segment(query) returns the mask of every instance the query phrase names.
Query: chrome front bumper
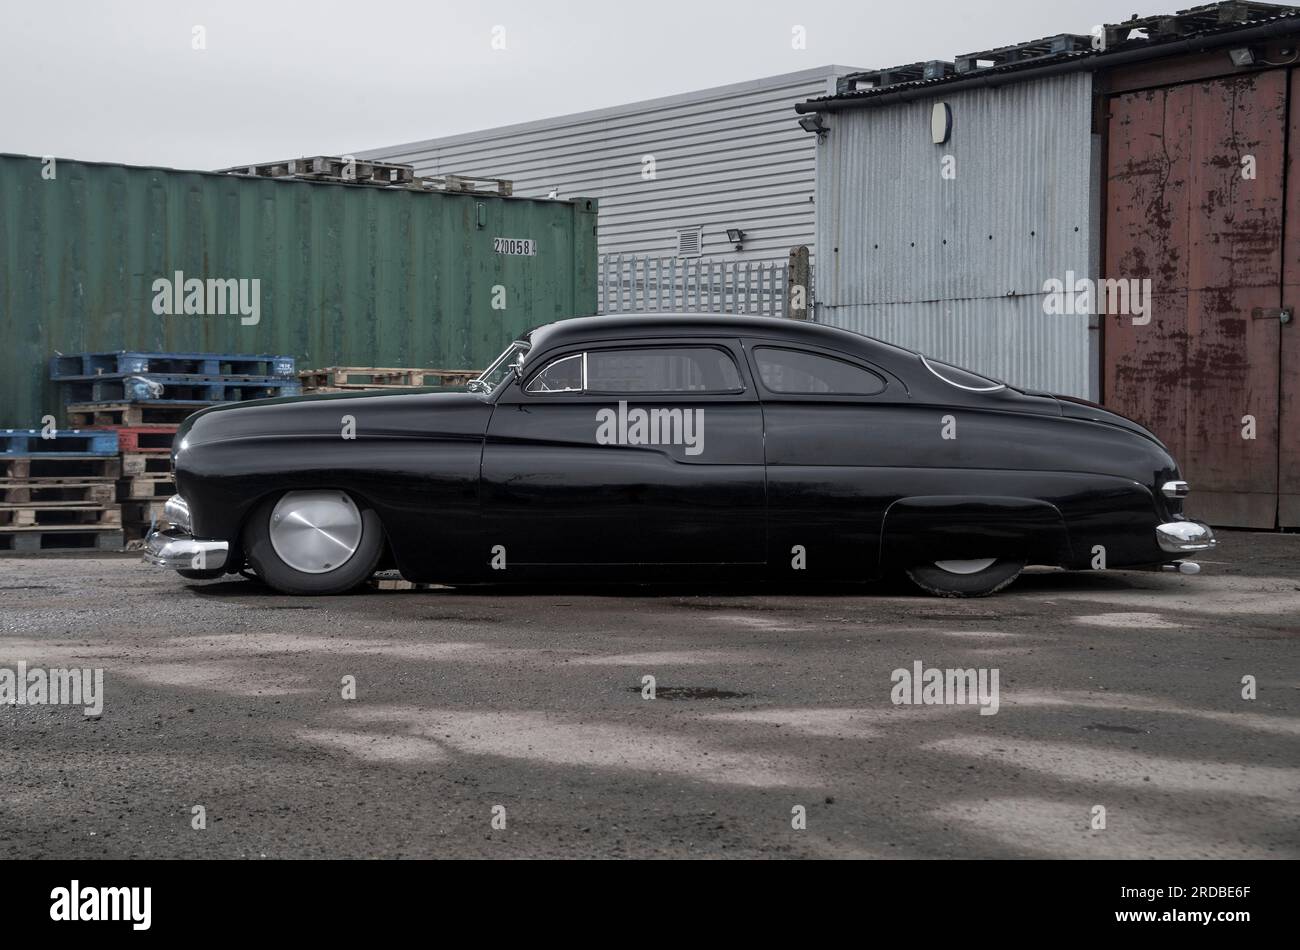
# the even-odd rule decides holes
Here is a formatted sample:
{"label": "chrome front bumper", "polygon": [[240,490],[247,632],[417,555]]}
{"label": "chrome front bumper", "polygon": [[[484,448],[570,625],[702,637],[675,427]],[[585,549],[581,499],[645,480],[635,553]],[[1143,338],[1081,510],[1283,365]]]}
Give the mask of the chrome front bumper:
{"label": "chrome front bumper", "polygon": [[149,533],[146,539],[143,560],[156,566],[178,570],[210,571],[222,569],[226,564],[229,546],[227,541],[205,540],[195,539],[183,530],[174,527]]}
{"label": "chrome front bumper", "polygon": [[1162,524],[1156,527],[1157,541],[1162,551],[1170,553],[1185,553],[1212,549],[1217,543],[1209,526],[1196,521],[1176,521]]}

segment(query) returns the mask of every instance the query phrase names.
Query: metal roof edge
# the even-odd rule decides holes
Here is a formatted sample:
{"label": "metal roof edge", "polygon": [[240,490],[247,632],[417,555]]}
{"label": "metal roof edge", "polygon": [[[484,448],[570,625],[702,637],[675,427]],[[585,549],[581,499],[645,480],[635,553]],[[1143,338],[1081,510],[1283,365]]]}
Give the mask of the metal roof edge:
{"label": "metal roof edge", "polygon": [[931,80],[921,80],[843,94],[814,98],[795,104],[796,113],[834,112],[857,108],[868,108],[925,97],[940,91],[1032,81],[1050,76],[1086,70],[1094,71],[1134,62],[1164,58],[1182,53],[1206,51],[1252,40],[1300,33],[1300,8],[1293,13],[1281,14],[1267,19],[1235,24],[1228,28],[1152,43],[1136,39],[1110,50],[1065,52],[1047,60],[1006,64]]}
{"label": "metal roof edge", "polygon": [[685,92],[522,122],[455,133],[449,135],[348,152],[356,158],[372,159],[405,151],[416,151],[545,129],[554,128],[645,111],[706,101],[710,99],[764,90],[794,83],[830,77],[837,77],[863,71],[861,67],[828,64],[818,67]]}

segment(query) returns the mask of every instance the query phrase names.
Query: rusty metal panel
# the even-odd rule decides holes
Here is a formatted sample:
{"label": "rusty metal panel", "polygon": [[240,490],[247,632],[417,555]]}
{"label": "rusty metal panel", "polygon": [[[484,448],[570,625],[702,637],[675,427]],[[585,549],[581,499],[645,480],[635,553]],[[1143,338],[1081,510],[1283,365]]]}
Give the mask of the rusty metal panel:
{"label": "rusty metal panel", "polygon": [[1282,267],[1282,304],[1292,315],[1290,322],[1279,326],[1279,478],[1279,524],[1284,527],[1300,527],[1300,328],[1296,316],[1300,311],[1300,71],[1292,70],[1290,78],[1290,120],[1285,203],[1285,231]]}
{"label": "rusty metal panel", "polygon": [[[118,350],[283,354],[297,357],[301,366],[420,366],[454,369],[484,367],[513,335],[542,322],[596,312],[596,199],[556,201],[238,177],[213,173],[57,160],[52,178],[39,158],[0,154],[0,380],[0,426],[39,427],[42,413],[59,411],[58,390],[44,378],[53,351]],[[260,319],[245,325],[238,315],[156,314],[153,281],[179,273],[190,279],[259,281]],[[535,240],[531,255],[498,253],[497,237]]]}
{"label": "rusty metal panel", "polygon": [[[1254,312],[1279,308],[1286,82],[1282,69],[1123,94],[1109,99],[1106,277],[1128,280],[1150,279],[1154,304],[1149,324],[1135,323],[1130,314],[1105,317],[1105,403],[1149,426],[1169,442],[1194,489],[1195,512],[1216,524],[1274,528],[1277,513],[1278,407],[1278,320],[1252,319]],[[1254,179],[1243,174],[1243,158],[1253,158]]]}

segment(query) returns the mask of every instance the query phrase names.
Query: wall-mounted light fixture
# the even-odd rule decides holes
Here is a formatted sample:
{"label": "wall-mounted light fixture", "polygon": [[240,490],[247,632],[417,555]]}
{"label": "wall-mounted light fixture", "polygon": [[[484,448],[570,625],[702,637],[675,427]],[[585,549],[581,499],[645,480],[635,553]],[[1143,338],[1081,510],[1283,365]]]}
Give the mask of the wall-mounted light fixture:
{"label": "wall-mounted light fixture", "polygon": [[948,104],[943,102],[938,102],[932,107],[931,125],[932,143],[937,144],[945,144],[950,137],[952,126],[952,117],[951,110]]}
{"label": "wall-mounted light fixture", "polygon": [[1254,65],[1256,61],[1253,48],[1247,47],[1238,47],[1229,49],[1229,55],[1233,64],[1238,67],[1246,67]]}
{"label": "wall-mounted light fixture", "polygon": [[805,131],[815,133],[820,137],[828,132],[828,128],[824,123],[821,113],[812,113],[801,117],[798,121],[799,124]]}
{"label": "wall-mounted light fixture", "polygon": [[736,251],[743,251],[743,242],[745,238],[745,233],[742,229],[736,228],[728,228],[726,232],[728,241],[732,243]]}

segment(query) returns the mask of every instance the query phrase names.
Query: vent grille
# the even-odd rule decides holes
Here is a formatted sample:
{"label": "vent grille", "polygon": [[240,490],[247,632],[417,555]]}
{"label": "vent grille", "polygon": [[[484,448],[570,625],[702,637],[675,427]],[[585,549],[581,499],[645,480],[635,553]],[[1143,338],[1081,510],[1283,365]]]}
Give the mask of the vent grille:
{"label": "vent grille", "polygon": [[677,257],[682,258],[697,258],[701,256],[702,238],[702,227],[688,228],[677,231]]}

